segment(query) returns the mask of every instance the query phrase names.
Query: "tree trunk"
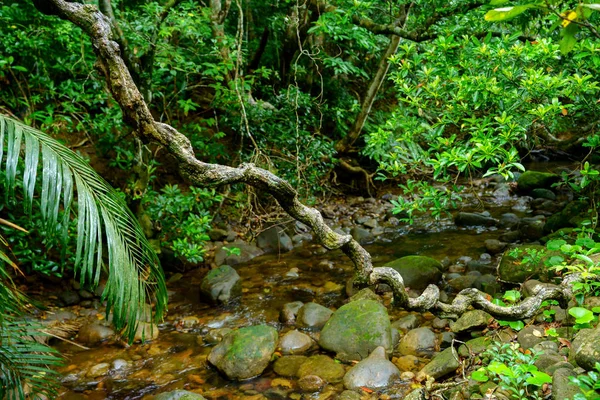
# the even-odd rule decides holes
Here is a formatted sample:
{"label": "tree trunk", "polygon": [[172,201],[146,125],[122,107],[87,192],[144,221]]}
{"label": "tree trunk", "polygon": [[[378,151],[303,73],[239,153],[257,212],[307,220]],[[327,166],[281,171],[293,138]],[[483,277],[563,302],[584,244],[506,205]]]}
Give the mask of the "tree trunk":
{"label": "tree trunk", "polygon": [[371,82],[362,102],[360,111],[351,129],[346,136],[336,143],[335,148],[339,153],[349,153],[352,146],[359,137],[370,113],[374,101],[387,75],[389,68],[389,58],[395,54],[398,48],[400,41],[400,36],[390,35],[390,41],[385,53],[380,61],[377,72]]}

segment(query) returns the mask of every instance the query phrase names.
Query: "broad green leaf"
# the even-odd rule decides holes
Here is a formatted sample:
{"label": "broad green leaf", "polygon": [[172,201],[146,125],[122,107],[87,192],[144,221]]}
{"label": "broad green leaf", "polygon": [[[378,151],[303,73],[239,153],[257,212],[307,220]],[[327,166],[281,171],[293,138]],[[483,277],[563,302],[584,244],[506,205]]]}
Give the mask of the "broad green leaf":
{"label": "broad green leaf", "polygon": [[568,313],[575,318],[576,318],[576,323],[579,324],[585,324],[590,322],[594,320],[594,316],[593,312],[585,308],[581,307],[571,307],[573,308],[569,309]]}
{"label": "broad green leaf", "polygon": [[489,364],[487,368],[489,371],[499,375],[514,376],[513,372],[509,367],[502,363],[497,361],[494,361]]}
{"label": "broad green leaf", "polygon": [[565,28],[563,29],[562,34],[562,38],[559,44],[561,53],[564,54],[568,54],[574,47],[577,41],[575,35],[579,30],[579,25],[575,24],[570,24]]}
{"label": "broad green leaf", "polygon": [[475,371],[471,374],[471,378],[476,381],[481,382],[486,382],[490,379],[489,378],[485,369],[486,368],[479,368],[479,369]]}
{"label": "broad green leaf", "polygon": [[514,303],[518,301],[521,297],[521,293],[519,291],[513,290],[508,290],[510,291],[506,291],[503,297],[504,300]]}
{"label": "broad green leaf", "polygon": [[486,21],[495,22],[508,20],[517,16],[521,14],[531,8],[536,7],[536,4],[526,4],[528,5],[523,5],[508,7],[498,8],[487,12],[484,17]]}
{"label": "broad green leaf", "polygon": [[567,244],[567,242],[565,240],[561,239],[554,239],[556,240],[551,240],[547,242],[546,246],[548,250],[560,250],[563,245]]}
{"label": "broad green leaf", "polygon": [[533,375],[527,379],[526,382],[533,385],[540,386],[544,384],[551,383],[553,378],[549,375],[543,372],[539,371],[531,371],[533,372],[529,372]]}

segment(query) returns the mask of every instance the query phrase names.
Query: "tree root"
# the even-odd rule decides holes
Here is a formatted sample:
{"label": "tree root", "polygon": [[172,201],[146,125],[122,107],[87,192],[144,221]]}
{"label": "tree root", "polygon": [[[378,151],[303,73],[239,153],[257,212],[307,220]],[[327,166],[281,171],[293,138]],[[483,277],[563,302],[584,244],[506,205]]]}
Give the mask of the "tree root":
{"label": "tree root", "polygon": [[69,2],[62,0],[50,0],[40,11],[56,15],[77,25],[90,37],[98,59],[96,65],[105,78],[108,88],[121,108],[125,119],[142,139],[158,141],[177,159],[181,174],[190,184],[208,186],[244,183],[271,194],[290,216],[312,228],[315,238],[328,250],[340,249],[353,261],[356,270],[355,283],[359,285],[386,283],[392,288],[396,304],[407,309],[439,311],[444,314],[458,316],[474,306],[495,316],[507,319],[520,319],[533,317],[543,301],[549,299],[568,300],[572,295],[572,283],[581,280],[581,276],[576,274],[566,277],[560,286],[540,284],[532,289],[534,295],[511,307],[502,307],[492,303],[489,295],[474,289],[465,289],[458,294],[451,304],[439,302],[440,289],[432,284],[417,298],[409,298],[401,275],[390,267],[373,268],[370,254],[349,235],[342,235],[335,232],[325,223],[320,213],[316,209],[306,206],[299,201],[297,193],[289,183],[268,171],[247,163],[236,167],[206,163],[196,159],[189,139],[169,125],[155,121],[144,99],[135,84],[121,56],[118,44],[113,40],[110,22],[95,6]]}

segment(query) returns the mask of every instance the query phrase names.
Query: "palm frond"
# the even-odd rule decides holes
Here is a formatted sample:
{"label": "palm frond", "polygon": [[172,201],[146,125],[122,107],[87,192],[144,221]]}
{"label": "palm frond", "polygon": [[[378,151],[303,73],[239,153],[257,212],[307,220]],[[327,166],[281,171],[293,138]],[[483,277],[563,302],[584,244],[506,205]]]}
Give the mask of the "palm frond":
{"label": "palm frond", "polygon": [[[62,242],[66,244],[68,237],[68,222],[74,213],[78,219],[75,269],[79,274],[82,284],[98,285],[103,262],[104,244],[108,258],[108,280],[102,297],[108,303],[107,312],[113,312],[113,322],[117,328],[127,327],[126,335],[132,340],[135,334],[137,313],[144,305],[151,294],[155,294],[156,304],[155,317],[160,318],[165,310],[167,297],[164,276],[157,257],[137,221],[122,199],[110,185],[91,168],[83,158],[42,132],[0,114],[0,170],[3,166],[6,172],[7,200],[13,198],[19,160],[23,157],[24,164],[23,179],[23,189],[25,209],[31,209],[32,201],[39,179],[37,175],[41,171],[40,207],[48,232],[59,232]],[[3,149],[6,145],[6,156],[3,161]],[[76,194],[77,206],[73,205]]]}
{"label": "palm frond", "polygon": [[[43,394],[47,397],[52,398],[56,397],[58,385],[58,373],[49,367],[62,365],[62,360],[59,356],[57,351],[35,340],[35,336],[39,337],[41,326],[35,323],[22,319],[15,319],[9,316],[3,323],[0,332],[0,399],[17,400],[25,399],[28,394],[32,398],[36,398],[35,394]],[[4,286],[0,281],[0,287]]]}

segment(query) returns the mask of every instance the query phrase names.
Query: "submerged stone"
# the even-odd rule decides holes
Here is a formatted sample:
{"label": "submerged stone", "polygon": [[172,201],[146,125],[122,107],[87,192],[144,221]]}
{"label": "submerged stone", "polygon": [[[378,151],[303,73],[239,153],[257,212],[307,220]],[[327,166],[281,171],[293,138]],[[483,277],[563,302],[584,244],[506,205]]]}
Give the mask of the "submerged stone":
{"label": "submerged stone", "polygon": [[263,325],[242,328],[232,332],[225,336],[221,342],[213,348],[208,357],[208,361],[218,369],[230,379],[237,380],[242,380],[252,378],[261,374],[268,365],[275,350],[278,337],[277,331],[272,327]]}
{"label": "submerged stone", "polygon": [[378,346],[384,347],[389,354],[392,350],[392,339],[391,326],[386,308],[378,302],[371,300],[357,300],[340,307],[332,316],[325,325],[320,336],[319,344],[322,348],[337,353],[337,357],[343,361],[360,360],[367,357]]}
{"label": "submerged stone", "polygon": [[173,390],[175,391],[164,392],[154,396],[154,400],[206,400],[203,396],[189,391],[183,390]]}
{"label": "submerged stone", "polygon": [[389,267],[394,269],[400,273],[404,281],[405,286],[412,289],[424,289],[430,284],[439,282],[442,276],[442,266],[440,262],[432,258],[424,256],[407,256],[395,260],[384,265],[384,267]]}
{"label": "submerged stone", "polygon": [[329,383],[336,383],[341,381],[345,373],[344,367],[326,355],[317,355],[310,357],[302,364],[298,370],[297,375],[300,379],[309,376],[317,376]]}
{"label": "submerged stone", "polygon": [[305,304],[300,308],[296,317],[296,326],[308,330],[321,330],[332,315],[334,313],[328,308],[313,302]]}

